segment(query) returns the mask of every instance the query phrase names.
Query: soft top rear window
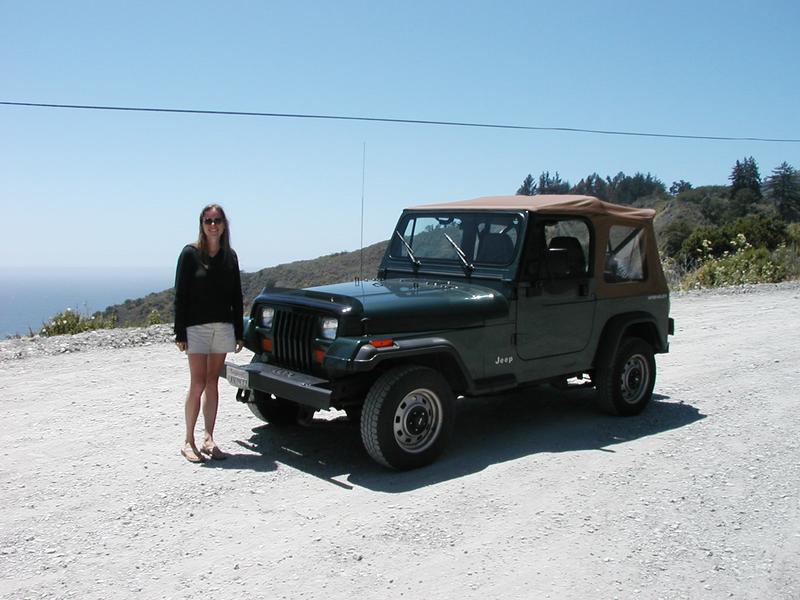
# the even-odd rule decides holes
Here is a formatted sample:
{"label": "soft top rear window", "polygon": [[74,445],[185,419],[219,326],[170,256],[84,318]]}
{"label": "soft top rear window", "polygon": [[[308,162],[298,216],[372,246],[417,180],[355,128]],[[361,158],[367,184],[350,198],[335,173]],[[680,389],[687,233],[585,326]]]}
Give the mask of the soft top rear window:
{"label": "soft top rear window", "polygon": [[609,283],[620,283],[634,281],[644,281],[647,277],[647,268],[645,246],[645,230],[640,227],[635,227],[615,225],[610,228],[604,266],[604,280]]}

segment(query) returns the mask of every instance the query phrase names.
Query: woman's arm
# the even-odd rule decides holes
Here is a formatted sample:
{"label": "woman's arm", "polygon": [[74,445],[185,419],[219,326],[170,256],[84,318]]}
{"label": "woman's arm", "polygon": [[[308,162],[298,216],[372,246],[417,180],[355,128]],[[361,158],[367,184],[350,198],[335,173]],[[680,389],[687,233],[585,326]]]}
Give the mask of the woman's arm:
{"label": "woman's arm", "polygon": [[175,298],[174,307],[175,315],[174,330],[176,337],[176,343],[186,342],[187,337],[186,330],[189,296],[189,291],[194,264],[194,252],[192,246],[185,246],[179,257],[176,269],[175,286]]}
{"label": "woman's arm", "polygon": [[241,278],[237,256],[234,251],[233,256],[233,279],[231,303],[233,311],[235,337],[237,341],[243,340],[243,297],[241,285]]}

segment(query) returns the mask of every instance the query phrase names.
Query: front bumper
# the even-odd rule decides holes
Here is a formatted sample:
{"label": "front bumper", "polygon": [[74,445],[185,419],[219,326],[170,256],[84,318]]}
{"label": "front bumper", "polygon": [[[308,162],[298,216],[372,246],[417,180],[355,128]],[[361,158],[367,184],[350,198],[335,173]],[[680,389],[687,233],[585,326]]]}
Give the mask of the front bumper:
{"label": "front bumper", "polygon": [[240,365],[230,362],[226,362],[221,375],[233,386],[246,392],[240,396],[249,398],[247,391],[254,390],[274,395],[284,399],[317,409],[326,409],[330,408],[331,391],[328,380],[269,364],[256,362],[245,365]]}

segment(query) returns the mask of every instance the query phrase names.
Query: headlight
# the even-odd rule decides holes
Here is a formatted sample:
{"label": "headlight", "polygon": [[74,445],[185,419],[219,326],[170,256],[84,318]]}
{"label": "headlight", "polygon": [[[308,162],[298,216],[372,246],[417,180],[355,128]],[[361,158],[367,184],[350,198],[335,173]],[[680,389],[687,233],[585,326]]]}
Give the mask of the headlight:
{"label": "headlight", "polygon": [[260,325],[264,328],[269,329],[272,327],[275,310],[271,307],[265,307],[261,309]]}
{"label": "headlight", "polygon": [[338,319],[334,318],[323,318],[321,321],[321,336],[326,339],[332,340],[336,338],[338,327]]}

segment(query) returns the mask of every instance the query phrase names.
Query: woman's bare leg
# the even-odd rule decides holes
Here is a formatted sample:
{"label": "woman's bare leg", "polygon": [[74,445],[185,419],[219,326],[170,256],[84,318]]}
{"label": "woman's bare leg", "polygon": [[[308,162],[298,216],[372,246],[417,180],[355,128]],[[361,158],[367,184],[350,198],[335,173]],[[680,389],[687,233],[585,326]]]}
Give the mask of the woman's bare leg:
{"label": "woman's bare leg", "polygon": [[204,426],[205,428],[203,446],[202,447],[205,452],[214,456],[216,444],[213,437],[218,409],[218,399],[219,397],[218,386],[219,375],[224,364],[226,354],[222,353],[213,353],[208,355],[205,384],[205,390],[203,406]]}
{"label": "woman's bare leg", "polygon": [[194,433],[201,406],[201,397],[206,384],[208,354],[188,354],[190,373],[190,384],[185,403],[185,418],[186,428],[184,446],[182,452],[188,460],[202,459],[195,443]]}

